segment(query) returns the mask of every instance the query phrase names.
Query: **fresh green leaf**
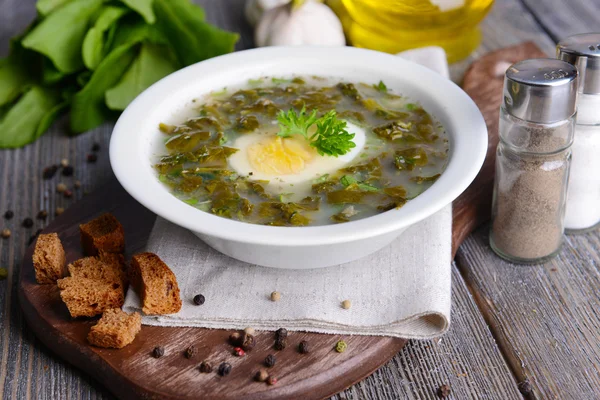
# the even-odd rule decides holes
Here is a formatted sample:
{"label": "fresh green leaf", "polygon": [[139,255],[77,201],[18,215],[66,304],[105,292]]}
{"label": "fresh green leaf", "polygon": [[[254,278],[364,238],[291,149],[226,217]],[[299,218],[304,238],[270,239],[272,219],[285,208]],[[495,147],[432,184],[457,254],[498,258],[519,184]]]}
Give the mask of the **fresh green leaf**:
{"label": "fresh green leaf", "polygon": [[383,93],[387,93],[387,87],[384,83],[384,82],[380,80],[378,84],[372,86],[375,88],[375,89]]}
{"label": "fresh green leaf", "polygon": [[380,190],[376,187],[372,185],[365,183],[358,183],[358,188],[363,191],[374,192],[376,192]]}
{"label": "fresh green leaf", "polygon": [[345,175],[340,178],[340,182],[343,186],[347,187],[351,185],[352,184],[357,183],[356,179],[353,176],[349,175]]}
{"label": "fresh green leaf", "polygon": [[198,203],[198,199],[194,198],[191,198],[184,200],[184,202],[190,205],[196,205]]}
{"label": "fresh green leaf", "polygon": [[[128,6],[128,7],[136,12],[143,17],[145,21],[149,24],[154,24],[156,19],[152,6],[153,0],[119,0],[122,2]],[[163,0],[157,0],[160,1],[165,1]]]}
{"label": "fresh green leaf", "polygon": [[337,119],[337,114],[334,109],[328,112],[316,122],[317,128],[316,132],[311,137],[311,146],[315,147],[320,155],[328,155],[336,157],[340,155],[344,155],[357,145],[352,140],[355,135],[347,132],[346,127],[347,123],[343,120]]}
{"label": "fresh green leaf", "polygon": [[6,113],[0,122],[0,148],[10,148],[21,147],[36,140],[51,124],[58,115],[64,105],[58,91],[51,89],[41,87],[36,85],[31,87]]}
{"label": "fresh green leaf", "polygon": [[83,132],[96,127],[101,124],[112,115],[112,114],[105,104],[105,92],[117,84],[136,56],[135,42],[133,43],[125,44],[115,49],[101,62],[84,88],[73,96],[71,111],[71,131],[76,134]]}
{"label": "fresh green leaf", "polygon": [[51,13],[38,24],[22,41],[23,46],[41,53],[50,58],[59,71],[66,73],[72,73],[82,68],[83,64],[81,53],[81,47],[90,21],[102,4],[102,0],[87,0],[85,1],[76,1],[68,3]]}
{"label": "fresh green leaf", "polygon": [[124,110],[130,102],[148,87],[165,76],[177,70],[177,65],[167,46],[155,45],[148,43],[144,43],[136,60],[132,63],[127,71],[116,86],[108,90],[105,95],[106,103],[109,108],[115,110]]}
{"label": "fresh green leaf", "polygon": [[30,82],[30,77],[26,70],[24,70],[18,61],[14,58],[8,58],[0,60],[0,106],[10,103],[20,95],[23,89],[23,86]]}
{"label": "fresh green leaf", "polygon": [[308,131],[311,126],[317,121],[317,110],[313,110],[311,114],[307,114],[305,107],[303,107],[299,114],[293,108],[289,109],[287,113],[282,110],[279,113],[277,117],[280,129],[277,135],[285,138],[297,134],[301,135],[307,139],[309,138]]}
{"label": "fresh green leaf", "polygon": [[54,84],[60,81],[65,78],[68,74],[63,73],[57,69],[53,63],[47,58],[43,56],[42,65],[42,81],[46,84]]}
{"label": "fresh green leaf", "polygon": [[142,41],[148,41],[155,44],[167,44],[169,43],[159,30],[153,25],[146,24],[141,18],[136,15],[128,16],[119,21],[110,49],[111,51],[121,46],[133,43],[138,43]]}
{"label": "fresh green leaf", "polygon": [[40,15],[45,16],[69,2],[74,0],[38,0],[36,4],[36,9]]}
{"label": "fresh green leaf", "polygon": [[154,11],[157,19],[155,24],[158,28],[169,41],[180,63],[184,66],[190,65],[203,60],[233,51],[234,46],[240,35],[219,29],[205,22],[203,9],[194,5],[188,0],[170,0],[168,1],[154,1]]}
{"label": "fresh green leaf", "polygon": [[314,180],[312,182],[313,184],[317,184],[322,183],[327,181],[329,177],[329,174],[325,174]]}
{"label": "fresh green leaf", "polygon": [[81,87],[83,87],[88,83],[94,71],[86,70],[77,75],[76,80],[77,84]]}
{"label": "fresh green leaf", "polygon": [[89,29],[84,39],[81,51],[84,64],[89,69],[94,70],[98,65],[107,51],[107,48],[105,40],[108,32],[114,25],[116,21],[128,12],[127,8],[109,5],[104,7],[97,18],[93,27]]}

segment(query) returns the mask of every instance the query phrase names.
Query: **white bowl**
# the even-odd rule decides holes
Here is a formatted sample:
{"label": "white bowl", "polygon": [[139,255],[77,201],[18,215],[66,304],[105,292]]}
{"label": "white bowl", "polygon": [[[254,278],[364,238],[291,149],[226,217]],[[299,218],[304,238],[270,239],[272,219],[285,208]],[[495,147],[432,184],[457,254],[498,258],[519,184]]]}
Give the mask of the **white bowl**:
{"label": "white bowl", "polygon": [[[458,86],[429,69],[389,54],[349,47],[269,47],[238,52],[204,61],[171,74],[150,87],[135,99],[122,114],[113,131],[110,146],[110,160],[115,175],[125,189],[140,203],[158,215],[193,232],[206,243],[224,254],[249,263],[271,267],[301,269],[324,267],[349,262],[375,252],[395,239],[408,227],[432,215],[457,198],[475,178],[484,160],[487,148],[487,130],[483,117],[474,103]],[[248,79],[266,76],[287,77],[293,74],[331,76],[354,82],[376,83],[382,80],[393,91],[420,102],[424,108],[443,124],[449,135],[450,149],[447,167],[439,179],[426,191],[400,208],[367,218],[342,224],[302,227],[271,227],[225,219],[197,209],[176,198],[158,180],[151,164],[154,154],[163,137],[157,127],[160,122],[170,121],[196,98],[213,91],[244,84]]]}

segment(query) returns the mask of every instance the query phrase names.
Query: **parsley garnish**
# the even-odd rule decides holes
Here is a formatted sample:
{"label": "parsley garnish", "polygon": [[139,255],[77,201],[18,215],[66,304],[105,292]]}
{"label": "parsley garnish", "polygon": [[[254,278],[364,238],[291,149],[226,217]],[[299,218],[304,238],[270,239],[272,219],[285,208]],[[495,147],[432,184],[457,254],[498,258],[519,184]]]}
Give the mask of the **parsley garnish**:
{"label": "parsley garnish", "polygon": [[373,86],[375,89],[383,93],[387,93],[387,87],[384,83],[384,82],[380,80],[378,84],[375,85],[375,83]]}
{"label": "parsley garnish", "polygon": [[[315,148],[320,155],[324,155],[337,156],[345,154],[355,147],[355,143],[351,140],[356,136],[347,132],[346,128],[347,122],[337,118],[337,114],[335,110],[330,111],[320,118],[317,118],[317,111],[313,110],[309,115],[304,106],[299,114],[292,108],[287,113],[281,110],[278,115],[278,119],[280,130],[277,135],[285,138],[297,134],[302,136],[309,141],[311,146]],[[312,135],[307,131],[316,123],[316,131]]]}

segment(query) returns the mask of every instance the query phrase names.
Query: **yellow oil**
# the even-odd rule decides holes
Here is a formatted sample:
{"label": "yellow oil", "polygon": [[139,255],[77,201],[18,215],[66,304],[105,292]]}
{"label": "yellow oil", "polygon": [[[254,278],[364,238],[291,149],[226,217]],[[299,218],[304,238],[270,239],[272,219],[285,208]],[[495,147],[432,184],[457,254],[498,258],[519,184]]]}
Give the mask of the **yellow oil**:
{"label": "yellow oil", "polygon": [[328,3],[340,17],[348,40],[353,46],[373,49],[390,53],[395,53],[414,48],[433,45],[442,46],[446,51],[450,63],[467,57],[480,44],[481,36],[478,25],[490,9],[494,0],[329,0]]}

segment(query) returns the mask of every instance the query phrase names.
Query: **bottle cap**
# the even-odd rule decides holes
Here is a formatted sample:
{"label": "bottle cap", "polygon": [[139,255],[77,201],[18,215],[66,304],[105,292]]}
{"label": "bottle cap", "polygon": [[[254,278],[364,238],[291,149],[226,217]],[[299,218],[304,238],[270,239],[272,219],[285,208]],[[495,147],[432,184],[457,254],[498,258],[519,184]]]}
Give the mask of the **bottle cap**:
{"label": "bottle cap", "polygon": [[576,111],[578,72],[574,66],[562,60],[541,58],[525,60],[512,65],[506,72],[504,83],[504,107],[509,114],[524,120],[540,123],[553,123],[567,119],[574,115]]}
{"label": "bottle cap", "polygon": [[586,33],[572,36],[559,42],[557,46],[557,58],[570,63],[578,68],[580,76],[579,81],[579,91],[585,94],[600,94],[600,33]]}

